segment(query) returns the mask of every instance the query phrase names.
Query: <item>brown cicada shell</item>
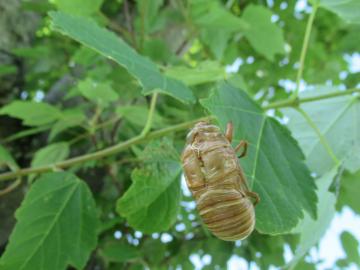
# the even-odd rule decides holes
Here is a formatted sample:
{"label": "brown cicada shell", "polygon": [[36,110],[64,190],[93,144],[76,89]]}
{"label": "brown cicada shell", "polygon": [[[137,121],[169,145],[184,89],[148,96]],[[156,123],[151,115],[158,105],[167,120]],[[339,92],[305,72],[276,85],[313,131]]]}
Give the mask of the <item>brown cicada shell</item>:
{"label": "brown cicada shell", "polygon": [[243,239],[250,235],[254,228],[255,224],[255,214],[254,205],[258,204],[259,198],[256,193],[249,191],[245,177],[239,163],[236,154],[237,150],[244,149],[240,157],[245,156],[247,147],[247,143],[242,140],[235,149],[231,146],[233,128],[231,123],[228,124],[225,136],[217,126],[204,122],[198,122],[187,136],[187,143],[182,154],[182,161],[186,182],[194,197],[197,203],[197,208],[201,217],[206,225],[214,235],[223,240],[230,241]]}

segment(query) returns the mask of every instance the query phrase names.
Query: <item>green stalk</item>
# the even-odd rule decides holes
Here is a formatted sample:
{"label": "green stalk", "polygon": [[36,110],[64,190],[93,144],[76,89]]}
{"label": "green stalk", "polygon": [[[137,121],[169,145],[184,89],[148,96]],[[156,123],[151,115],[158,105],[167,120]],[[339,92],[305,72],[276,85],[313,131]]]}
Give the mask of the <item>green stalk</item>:
{"label": "green stalk", "polygon": [[321,95],[313,96],[314,97],[298,98],[294,99],[290,98],[285,100],[281,100],[277,102],[271,103],[269,105],[263,106],[264,111],[265,110],[272,109],[276,109],[286,107],[296,107],[300,104],[310,102],[327,99],[336,97],[341,96],[349,95],[353,93],[360,92],[360,88],[352,88],[354,89],[350,89],[343,91],[338,91]]}
{"label": "green stalk", "polygon": [[39,167],[35,168],[26,168],[11,172],[0,174],[0,181],[8,180],[27,175],[32,174],[36,174],[43,173],[54,170],[54,168],[63,169],[71,166],[77,164],[85,162],[91,160],[95,160],[100,159],[104,157],[118,153],[127,149],[133,145],[142,143],[152,139],[158,138],[174,132],[186,129],[193,126],[196,122],[210,120],[213,118],[211,117],[203,117],[198,119],[193,120],[176,125],[171,126],[157,131],[151,132],[146,135],[139,135],[128,140],[107,148],[91,153],[68,159],[57,163]]}
{"label": "green stalk", "polygon": [[154,93],[153,93],[150,106],[149,113],[146,123],[140,135],[141,136],[145,136],[150,130],[152,126],[154,111],[155,111],[156,103],[158,95],[158,93],[156,92]]}
{"label": "green stalk", "polygon": [[307,23],[305,34],[304,38],[301,52],[300,59],[299,67],[296,79],[296,87],[295,91],[292,96],[292,99],[296,99],[298,95],[300,86],[300,82],[303,76],[304,64],[306,56],[309,43],[310,36],[313,24],[318,7],[318,3],[317,2],[312,6],[312,11],[308,20]]}

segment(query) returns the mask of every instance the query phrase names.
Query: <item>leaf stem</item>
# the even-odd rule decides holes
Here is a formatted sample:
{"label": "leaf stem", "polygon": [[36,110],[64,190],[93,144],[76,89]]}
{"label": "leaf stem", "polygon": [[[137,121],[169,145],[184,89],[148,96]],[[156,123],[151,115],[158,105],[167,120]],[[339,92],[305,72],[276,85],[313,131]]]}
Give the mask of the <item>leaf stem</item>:
{"label": "leaf stem", "polygon": [[15,189],[20,185],[21,181],[22,180],[18,179],[17,180],[7,187],[1,190],[0,191],[0,197],[5,195],[11,192]]}
{"label": "leaf stem", "polygon": [[314,96],[312,97],[300,98],[296,98],[294,99],[290,98],[285,100],[281,100],[277,102],[271,103],[269,105],[263,106],[264,110],[281,108],[286,107],[296,107],[300,104],[310,102],[326,99],[332,98],[340,96],[349,95],[353,93],[360,92],[360,88],[352,88],[354,89],[350,89],[343,91],[338,91],[321,95]]}
{"label": "leaf stem", "polygon": [[316,1],[312,7],[312,11],[308,20],[307,23],[305,34],[302,47],[300,58],[299,68],[297,73],[296,82],[296,87],[295,91],[292,96],[292,99],[296,99],[298,96],[300,86],[300,82],[303,76],[304,64],[306,56],[310,38],[310,36],[313,24],[318,7],[318,2]]}
{"label": "leaf stem", "polygon": [[123,151],[129,148],[130,146],[148,141],[152,139],[158,138],[174,132],[186,129],[192,126],[197,122],[202,121],[207,121],[213,119],[213,117],[210,116],[188,121],[180,124],[175,125],[143,135],[139,135],[128,140],[124,142],[119,143],[115,145],[95,152],[83,155],[68,159],[57,163],[35,168],[26,168],[11,172],[0,174],[0,181],[12,179],[22,176],[33,174],[46,173],[44,172],[52,171],[54,167],[61,169],[69,167],[76,164],[82,163],[87,161],[100,159],[107,156]]}
{"label": "leaf stem", "polygon": [[311,118],[304,110],[299,107],[295,109],[304,117],[304,118],[308,124],[315,132],[319,138],[320,142],[333,160],[336,166],[338,166],[340,165],[340,161],[339,160],[336,156],[332,149],[328,143],[326,139],[316,125]]}
{"label": "leaf stem", "polygon": [[156,103],[158,95],[158,92],[154,92],[152,96],[149,112],[147,120],[145,125],[140,135],[141,136],[145,136],[150,130],[152,125]]}

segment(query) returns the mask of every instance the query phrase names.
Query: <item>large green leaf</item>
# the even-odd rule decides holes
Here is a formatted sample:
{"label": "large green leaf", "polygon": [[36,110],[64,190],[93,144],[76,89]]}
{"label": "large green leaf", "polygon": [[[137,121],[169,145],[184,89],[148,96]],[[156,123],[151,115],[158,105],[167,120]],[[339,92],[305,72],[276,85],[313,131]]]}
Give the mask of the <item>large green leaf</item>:
{"label": "large green leaf", "polygon": [[243,31],[249,27],[246,22],[233,14],[217,1],[200,0],[191,1],[190,12],[194,24],[198,26],[202,42],[203,42],[207,45],[218,60],[220,60],[226,48],[229,39],[234,33]]}
{"label": "large green leaf", "polygon": [[4,164],[12,170],[16,170],[19,168],[16,162],[12,156],[5,147],[3,147],[0,143],[0,167]]}
{"label": "large green leaf", "polygon": [[74,109],[70,109],[62,112],[62,116],[61,117],[52,127],[49,135],[48,140],[51,141],[60,133],[68,129],[69,128],[77,126],[81,124],[86,118],[84,114],[81,110]]}
{"label": "large green leaf", "polygon": [[[327,99],[301,104],[301,108],[307,113],[324,137],[338,159],[344,162],[345,168],[353,173],[360,169],[360,131],[359,133],[360,125],[360,99],[356,96],[344,96],[336,98]],[[288,125],[302,148],[306,157],[307,163],[311,170],[321,175],[335,166],[334,161],[324,147],[315,131],[309,125],[300,113],[292,109],[284,109],[283,113],[290,118]],[[307,97],[325,94],[333,92],[335,90],[324,87],[319,87],[313,91],[306,91],[301,93],[300,97]]]}
{"label": "large green leaf", "polygon": [[144,151],[141,158],[144,159],[144,167],[134,170],[132,174],[133,183],[123,196],[117,201],[117,210],[119,214],[125,217],[130,225],[136,229],[144,232],[149,233],[167,230],[175,222],[179,209],[181,196],[180,185],[180,178],[181,168],[177,154],[168,140],[151,142]]}
{"label": "large green leaf", "polygon": [[[121,106],[116,109],[116,112],[119,116],[124,118],[131,123],[138,126],[143,127],[146,123],[148,116],[149,110],[147,106],[143,105],[124,105],[126,106]],[[153,121],[152,125],[154,128],[158,128],[162,126],[164,126],[164,120],[161,116],[157,111],[154,111],[153,117]]]}
{"label": "large green leaf", "polygon": [[39,167],[44,165],[53,164],[57,162],[61,161],[67,158],[70,152],[69,145],[67,142],[57,142],[59,143],[55,143],[45,146],[47,147],[41,148],[36,152],[32,161],[31,164],[32,167]]}
{"label": "large green leaf", "polygon": [[105,258],[107,261],[112,262],[124,262],[133,260],[138,258],[141,256],[139,250],[134,246],[127,243],[121,242],[108,242],[100,251],[101,256]]}
{"label": "large green leaf", "polygon": [[105,107],[110,103],[116,101],[119,97],[119,96],[111,87],[110,83],[108,82],[97,82],[91,79],[92,78],[88,78],[78,83],[77,87],[80,93],[86,98],[95,102],[100,106]]}
{"label": "large green leaf", "polygon": [[105,29],[100,27],[91,19],[74,16],[60,12],[51,12],[50,15],[52,18],[54,27],[64,34],[95,50],[106,57],[115,61],[124,67],[135,77],[139,80],[143,87],[143,94],[147,95],[155,91],[159,91],[172,96],[184,102],[194,102],[194,97],[190,89],[180,82],[162,75],[155,64],[148,59],[140,55],[120,38],[113,33]]}
{"label": "large green leaf", "polygon": [[321,6],[335,13],[339,16],[346,21],[350,23],[355,23],[359,24],[360,22],[360,1],[358,0],[320,0],[320,6]]}
{"label": "large green leaf", "polygon": [[283,34],[282,29],[275,24],[271,22],[272,12],[268,9],[262,6],[249,5],[246,8],[242,16],[242,17],[250,26],[245,32],[246,37],[257,52],[263,55],[270,60],[274,60],[274,56],[277,54],[283,54],[285,46]]}
{"label": "large green leaf", "polygon": [[250,182],[250,187],[260,195],[261,201],[256,208],[256,229],[262,233],[275,234],[289,232],[304,216],[304,210],[310,213],[314,218],[316,214],[316,200],[315,185],[309,171],[304,163],[303,155],[295,140],[291,136],[288,130],[274,119],[264,115],[260,107],[248,97],[246,93],[237,89],[226,83],[222,83],[208,99],[202,100],[202,104],[219,120],[220,125],[223,129],[229,121],[233,121],[235,131],[233,143],[237,144],[240,140],[247,140],[249,144],[247,157],[241,159],[241,164]]}
{"label": "large green leaf", "polygon": [[194,85],[222,80],[226,77],[225,68],[221,66],[216,62],[209,61],[205,61],[200,63],[196,68],[190,68],[183,66],[174,66],[167,69],[165,73],[170,77],[183,81],[187,85]]}
{"label": "large green leaf", "polygon": [[217,1],[200,0],[191,1],[191,8],[190,8],[192,20],[197,25],[209,29],[217,29],[221,31],[230,32],[234,32],[243,30],[249,28],[246,22],[240,18],[234,15],[224,7]]}
{"label": "large green leaf", "polygon": [[143,30],[145,33],[149,33],[153,32],[162,21],[159,17],[159,10],[163,4],[164,0],[154,0],[150,1],[146,0],[138,0],[136,5],[139,14],[143,14],[138,18],[140,26],[143,27]]}
{"label": "large green leaf", "polygon": [[95,248],[97,240],[97,230],[98,222],[95,202],[90,191],[85,183],[72,174],[63,172],[57,173],[49,173],[44,175],[32,185],[21,206],[16,213],[17,223],[10,237],[10,241],[3,255],[0,260],[0,269],[32,270],[36,269],[41,270],[65,270],[68,265],[71,265],[78,269],[83,269],[89,256],[91,251]]}
{"label": "large green leaf", "polygon": [[26,101],[14,101],[0,109],[0,114],[5,114],[23,120],[23,125],[36,126],[47,124],[53,122],[61,117],[61,111],[55,107],[49,104],[40,102]]}
{"label": "large green leaf", "polygon": [[93,14],[98,11],[103,1],[104,0],[93,0],[89,1],[79,0],[53,0],[52,2],[56,5],[59,10],[69,13],[79,15],[89,15]]}
{"label": "large green leaf", "polygon": [[335,207],[336,199],[336,195],[328,190],[330,186],[337,174],[337,169],[335,168],[329,172],[325,174],[320,178],[316,182],[318,188],[317,193],[319,202],[317,208],[318,218],[315,220],[308,215],[302,220],[292,232],[300,234],[300,242],[296,248],[295,255],[288,265],[290,268],[296,265],[308,251],[308,250],[318,242],[324,234],[328,228],[332,219],[336,212]]}
{"label": "large green leaf", "polygon": [[359,194],[360,186],[360,170],[354,174],[347,172],[344,173],[341,179],[341,183],[338,201],[337,202],[337,207],[341,209],[342,207],[347,206],[349,207],[358,214],[360,214],[360,198]]}
{"label": "large green leaf", "polygon": [[344,250],[346,253],[348,261],[355,263],[359,266],[360,266],[360,265],[359,244],[356,238],[350,233],[346,231],[343,231],[341,235],[341,240],[342,246]]}
{"label": "large green leaf", "polygon": [[232,35],[233,34],[229,31],[220,30],[217,28],[202,28],[201,31],[200,35],[201,37],[201,41],[207,46],[208,46],[211,51],[217,60],[221,60],[224,53],[227,47],[229,40]]}

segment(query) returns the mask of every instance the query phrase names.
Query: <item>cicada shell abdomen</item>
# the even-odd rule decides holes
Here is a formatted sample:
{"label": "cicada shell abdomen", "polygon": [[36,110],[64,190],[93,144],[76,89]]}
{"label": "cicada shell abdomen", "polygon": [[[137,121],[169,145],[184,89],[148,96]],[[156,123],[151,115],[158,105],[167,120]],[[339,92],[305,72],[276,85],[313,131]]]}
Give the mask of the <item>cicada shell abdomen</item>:
{"label": "cicada shell abdomen", "polygon": [[182,155],[182,161],[186,182],[194,197],[197,203],[197,209],[205,224],[214,235],[221,239],[229,241],[244,239],[253,231],[255,224],[255,214],[254,205],[249,194],[258,201],[257,195],[249,191],[247,185],[245,177],[239,164],[235,151],[231,145],[231,134],[229,139],[223,134],[217,126],[204,122],[198,122],[188,135],[186,145]]}

